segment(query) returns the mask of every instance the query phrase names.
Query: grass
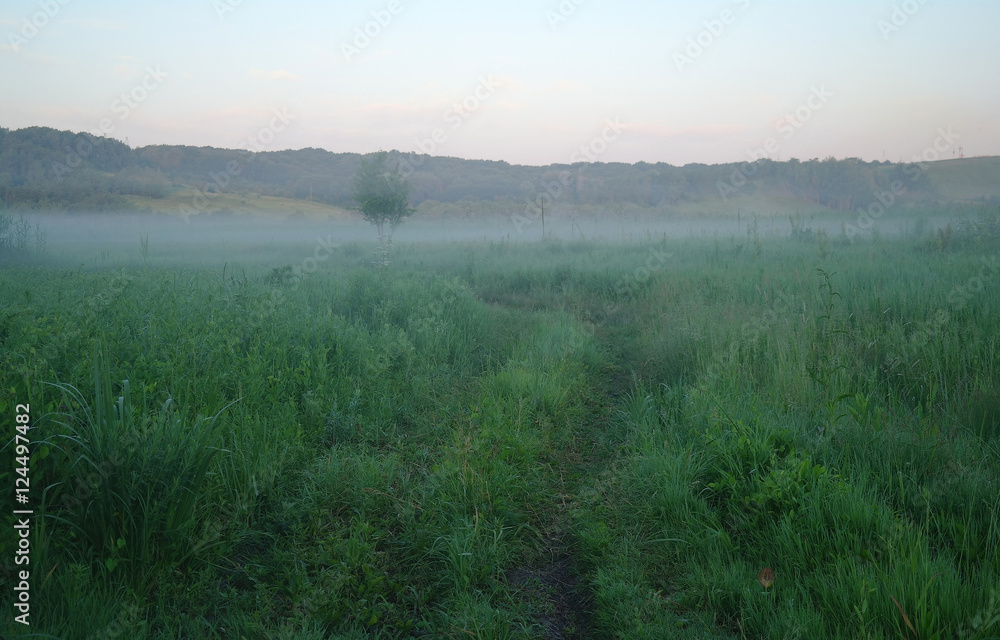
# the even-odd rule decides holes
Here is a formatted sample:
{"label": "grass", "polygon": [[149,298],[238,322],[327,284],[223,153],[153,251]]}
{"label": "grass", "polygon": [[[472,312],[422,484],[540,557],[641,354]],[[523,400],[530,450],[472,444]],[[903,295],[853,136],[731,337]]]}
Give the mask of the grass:
{"label": "grass", "polygon": [[174,215],[183,215],[184,211],[191,215],[198,215],[222,217],[237,217],[242,214],[254,214],[283,219],[292,216],[316,219],[345,219],[351,214],[342,207],[337,207],[317,202],[256,194],[241,194],[225,193],[213,194],[210,199],[204,198],[202,191],[188,188],[172,188],[164,198],[151,198],[139,196],[128,196],[127,200],[132,207],[138,210]]}
{"label": "grass", "polygon": [[959,200],[973,201],[980,198],[985,199],[996,198],[999,194],[995,186],[991,187],[992,181],[984,178],[997,170],[1000,164],[997,158],[977,158],[955,159],[932,163],[928,163],[928,175],[942,196]]}
{"label": "grass", "polygon": [[93,406],[71,385],[56,385],[68,406],[63,419],[54,418],[52,435],[41,443],[51,453],[39,466],[55,475],[65,470],[69,478],[77,478],[75,486],[67,481],[47,486],[43,503],[47,508],[41,523],[51,523],[51,540],[75,539],[83,554],[67,553],[67,560],[82,564],[103,559],[97,570],[127,574],[127,582],[138,590],[148,584],[152,567],[179,565],[212,541],[199,538],[191,525],[206,518],[195,510],[216,451],[218,415],[208,419],[199,418],[190,427],[175,415],[169,398],[156,414],[135,415],[128,380],[123,381],[121,395],[115,400],[101,350],[94,355],[94,397]]}
{"label": "grass", "polygon": [[[143,239],[136,266],[74,268],[29,261],[0,271],[1,410],[30,401],[33,423],[32,628],[4,621],[6,636],[177,638],[400,638],[404,637],[577,638],[991,638],[1000,633],[1000,415],[995,238],[941,244],[932,236],[863,241],[650,237],[632,244],[569,242],[396,245],[389,268],[358,266],[372,246],[343,245],[314,273],[295,278],[271,258],[224,269],[193,262],[187,269],[154,237]],[[14,444],[8,443],[0,477],[10,481]],[[13,556],[15,537],[2,536],[0,555]],[[765,566],[774,570],[773,584],[757,581]]]}

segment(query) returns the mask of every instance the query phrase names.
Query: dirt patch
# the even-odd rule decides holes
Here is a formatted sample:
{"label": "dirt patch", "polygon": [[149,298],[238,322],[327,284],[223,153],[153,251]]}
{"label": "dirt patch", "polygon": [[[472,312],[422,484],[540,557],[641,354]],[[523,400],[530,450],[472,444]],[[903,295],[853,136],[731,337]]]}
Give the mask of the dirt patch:
{"label": "dirt patch", "polygon": [[546,553],[538,558],[536,565],[520,567],[510,572],[507,577],[511,589],[518,593],[532,608],[534,620],[541,629],[546,640],[580,640],[594,638],[592,616],[593,602],[575,568],[571,553],[561,539],[552,539]]}

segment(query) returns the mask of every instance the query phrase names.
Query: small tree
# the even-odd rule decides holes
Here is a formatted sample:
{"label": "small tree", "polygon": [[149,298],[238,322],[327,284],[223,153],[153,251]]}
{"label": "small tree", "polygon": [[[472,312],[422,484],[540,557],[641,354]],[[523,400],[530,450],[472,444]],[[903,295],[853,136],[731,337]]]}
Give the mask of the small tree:
{"label": "small tree", "polygon": [[[354,179],[352,195],[358,205],[357,209],[367,221],[376,226],[380,243],[391,239],[392,233],[404,218],[415,211],[409,207],[409,195],[410,185],[399,173],[391,168],[388,152],[380,151],[361,158],[361,162]],[[384,234],[388,225],[388,237]]]}

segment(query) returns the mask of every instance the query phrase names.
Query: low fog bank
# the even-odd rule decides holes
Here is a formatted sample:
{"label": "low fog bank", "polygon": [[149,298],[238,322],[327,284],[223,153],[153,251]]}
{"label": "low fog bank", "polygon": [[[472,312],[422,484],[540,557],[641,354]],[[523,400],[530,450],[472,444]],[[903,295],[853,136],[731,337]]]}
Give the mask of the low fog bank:
{"label": "low fog bank", "polygon": [[[189,263],[279,263],[290,255],[310,254],[320,247],[354,243],[375,244],[375,228],[361,220],[274,219],[247,215],[209,216],[188,219],[154,214],[91,214],[39,213],[25,217],[44,232],[46,256],[53,261],[96,266],[120,263],[150,263],[163,265]],[[609,214],[608,219],[554,216],[545,220],[545,238],[564,241],[633,242],[666,235],[676,238],[746,237],[755,233],[761,237],[790,237],[796,233],[824,232],[834,239],[852,228],[860,228],[856,217],[781,217],[675,218],[669,219]],[[542,240],[542,220],[519,217],[472,220],[452,219],[427,220],[416,217],[406,220],[393,234],[393,243],[482,242],[532,243]],[[883,217],[867,226],[884,236],[923,235],[953,220],[946,214],[913,214]]]}

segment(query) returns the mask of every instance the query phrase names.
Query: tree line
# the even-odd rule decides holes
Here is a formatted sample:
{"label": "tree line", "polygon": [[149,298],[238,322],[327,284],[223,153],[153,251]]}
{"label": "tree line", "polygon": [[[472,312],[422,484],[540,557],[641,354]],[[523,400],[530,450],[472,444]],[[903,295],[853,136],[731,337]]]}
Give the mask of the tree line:
{"label": "tree line", "polygon": [[[540,166],[512,165],[506,162],[423,156],[392,151],[388,153],[406,172],[413,207],[427,201],[439,203],[481,203],[483,211],[496,208],[497,203],[512,206],[529,202],[558,182],[559,203],[603,207],[621,205],[662,210],[693,202],[710,202],[748,197],[776,198],[847,213],[874,202],[876,194],[900,180],[907,186],[904,201],[934,203],[941,197],[929,177],[918,165],[843,159],[773,161],[764,159],[755,163],[670,165],[665,163],[581,163]],[[315,148],[268,152],[174,145],[155,145],[133,148],[115,139],[42,127],[30,127],[16,130],[0,129],[0,209],[108,210],[133,208],[136,197],[157,200],[183,189],[207,190],[290,198],[343,207],[354,207],[353,181],[363,159],[360,153],[335,153]],[[233,161],[244,169],[221,184],[212,180]]]}

